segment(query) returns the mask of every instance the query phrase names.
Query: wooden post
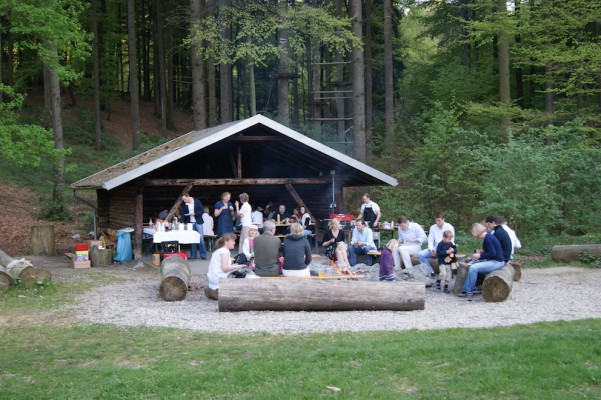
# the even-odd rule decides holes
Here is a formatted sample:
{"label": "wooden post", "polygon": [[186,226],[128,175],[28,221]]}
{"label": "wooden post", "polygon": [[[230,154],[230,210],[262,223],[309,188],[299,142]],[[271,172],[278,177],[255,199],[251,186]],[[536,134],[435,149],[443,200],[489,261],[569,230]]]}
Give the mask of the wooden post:
{"label": "wooden post", "polygon": [[176,255],[164,259],[161,263],[161,272],[162,278],[159,290],[159,296],[166,301],[179,301],[184,300],[187,294],[188,286],[191,279],[191,270],[188,262],[178,255]]}
{"label": "wooden post", "polygon": [[463,285],[465,281],[469,267],[469,264],[459,263],[456,272],[455,282],[453,292],[456,296],[457,295],[461,294]]}
{"label": "wooden post", "polygon": [[31,250],[33,255],[43,255],[54,256],[57,254],[56,252],[54,232],[54,225],[37,225],[31,227],[31,241],[30,239]]}
{"label": "wooden post", "polygon": [[482,293],[483,297],[486,302],[501,302],[507,299],[511,290],[515,272],[511,264],[507,264],[504,268],[490,272],[486,276],[483,282],[482,289]]}
{"label": "wooden post", "polygon": [[143,187],[138,189],[134,199],[134,222],[133,245],[133,259],[141,259],[143,252]]}
{"label": "wooden post", "polygon": [[418,282],[390,282],[306,279],[277,278],[269,279],[232,279],[226,278],[220,280],[218,305],[220,311],[246,311],[255,310],[294,311],[340,311],[363,310],[392,310],[396,311],[423,310],[425,306],[425,284]]}

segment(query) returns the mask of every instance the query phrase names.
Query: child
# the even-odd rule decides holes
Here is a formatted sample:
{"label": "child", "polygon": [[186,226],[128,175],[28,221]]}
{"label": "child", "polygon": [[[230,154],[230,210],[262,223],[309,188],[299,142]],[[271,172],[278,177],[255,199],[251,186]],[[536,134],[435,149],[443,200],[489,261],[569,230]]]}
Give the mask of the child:
{"label": "child", "polygon": [[443,239],[437,246],[436,253],[438,257],[439,269],[439,279],[436,280],[436,288],[441,291],[441,280],[444,280],[444,293],[450,293],[448,287],[451,276],[451,265],[458,262],[455,254],[457,246],[452,243],[453,236],[453,232],[448,230],[443,232]]}
{"label": "child", "polygon": [[391,239],[383,249],[382,249],[379,262],[380,266],[379,273],[379,281],[396,281],[397,279],[394,273],[394,263],[392,254],[397,250],[398,245],[398,241],[395,239]]}

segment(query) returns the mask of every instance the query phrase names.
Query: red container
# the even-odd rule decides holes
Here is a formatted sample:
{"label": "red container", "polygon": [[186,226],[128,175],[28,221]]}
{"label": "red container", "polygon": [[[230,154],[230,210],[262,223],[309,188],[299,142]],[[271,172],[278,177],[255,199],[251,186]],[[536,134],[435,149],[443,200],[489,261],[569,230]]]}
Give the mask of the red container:
{"label": "red container", "polygon": [[184,252],[177,252],[173,253],[164,253],[161,255],[161,259],[164,259],[173,256],[178,255],[184,259],[185,260],[187,260],[187,254]]}
{"label": "red container", "polygon": [[88,244],[76,244],[75,247],[75,251],[89,251],[89,247]]}
{"label": "red container", "polygon": [[341,221],[350,221],[354,219],[354,216],[351,214],[330,214],[329,217],[329,219],[333,219],[335,218]]}

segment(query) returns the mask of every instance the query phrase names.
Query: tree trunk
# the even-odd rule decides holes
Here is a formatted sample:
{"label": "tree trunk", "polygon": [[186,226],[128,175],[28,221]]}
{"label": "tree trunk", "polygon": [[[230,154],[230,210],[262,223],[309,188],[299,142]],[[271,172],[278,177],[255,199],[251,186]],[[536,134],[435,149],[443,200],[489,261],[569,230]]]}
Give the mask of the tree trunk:
{"label": "tree trunk", "polygon": [[[207,128],[206,101],[205,72],[205,64],[202,55],[202,44],[195,43],[191,46],[192,92],[192,101],[194,129],[198,130]],[[197,28],[201,18],[201,0],[190,0],[191,18],[190,24],[193,31]]]}
{"label": "tree trunk", "polygon": [[553,118],[554,110],[554,98],[555,100],[554,91],[554,86],[552,74],[552,63],[548,62],[545,66],[545,112],[548,117],[545,125],[549,125],[553,124],[554,116]]}
{"label": "tree trunk", "polygon": [[461,35],[464,42],[462,46],[462,56],[463,64],[466,69],[469,69],[471,64],[470,57],[470,45],[468,41],[469,35],[468,31],[467,26],[469,19],[468,0],[459,0],[460,6],[460,14],[462,26],[461,31]]}
{"label": "tree trunk", "polygon": [[482,286],[482,296],[486,302],[501,302],[507,299],[511,291],[515,273],[511,264],[507,264],[504,268],[488,273],[484,279]]}
{"label": "tree trunk", "polygon": [[94,109],[93,113],[94,117],[94,150],[101,150],[101,125],[100,102],[100,88],[99,55],[99,42],[98,33],[97,10],[97,0],[92,0],[91,10],[92,18],[91,25],[92,23],[93,44],[92,42],[93,50],[92,54],[93,72],[93,88],[94,94],[93,99],[94,103],[93,107]]}
{"label": "tree trunk", "polygon": [[373,0],[365,0],[365,5],[364,10],[365,16],[364,20],[365,28],[364,52],[365,68],[365,113],[366,139],[368,144],[366,149],[367,153],[367,159],[371,158],[371,142],[370,138],[373,125],[373,24],[372,20],[373,16]]}
{"label": "tree trunk", "polygon": [[[354,115],[353,119],[354,145],[354,154],[356,159],[362,162],[366,162],[366,133],[365,110],[365,92],[364,59],[362,49],[358,47],[353,47],[351,52],[352,62],[353,107],[353,111]],[[350,0],[349,5],[349,16],[352,20],[352,30],[353,34],[362,41],[363,38],[362,31],[363,18],[362,13],[362,0]]]}
{"label": "tree trunk", "polygon": [[279,37],[280,53],[280,57],[278,65],[278,107],[279,121],[284,125],[289,126],[290,122],[289,91],[289,83],[288,79],[289,75],[288,65],[289,67],[287,49],[287,30],[281,28],[278,33]]}
{"label": "tree trunk", "polygon": [[[344,65],[343,63],[344,59],[342,53],[338,52],[336,56],[336,80],[335,85],[337,89],[336,109],[337,113],[337,137],[341,147],[338,149],[346,155],[348,150],[346,144],[346,131],[345,110],[345,89],[347,88],[344,84]],[[342,17],[343,15],[343,4],[344,0],[338,0],[337,3],[336,15]]]}
{"label": "tree trunk", "polygon": [[393,93],[393,56],[392,41],[393,37],[392,20],[392,0],[384,0],[384,46],[385,82],[385,135],[388,143],[392,143],[392,138],[394,117],[393,104],[394,100]]}
{"label": "tree trunk", "polygon": [[[233,121],[233,111],[232,107],[233,103],[233,92],[232,69],[232,65],[220,62],[219,72],[220,74],[220,102],[219,106],[220,112],[220,124]],[[221,36],[224,40],[229,41],[232,30],[227,27],[221,31]],[[220,7],[222,6],[229,5],[230,1],[228,0],[219,0]]]}
{"label": "tree trunk", "polygon": [[33,255],[42,255],[55,256],[56,252],[54,230],[54,225],[38,225],[31,227],[31,233],[30,242],[31,250]]}
{"label": "tree trunk", "polygon": [[552,247],[551,253],[551,257],[553,261],[558,262],[566,262],[577,261],[583,256],[592,256],[601,258],[601,244],[587,244],[585,245],[556,245]]}
{"label": "tree trunk", "polygon": [[52,275],[49,271],[33,267],[30,262],[23,259],[19,260],[15,260],[6,254],[4,251],[0,250],[0,265],[6,268],[2,271],[11,276],[13,281],[17,279],[21,280],[26,285],[33,285],[39,282],[51,280]]}
{"label": "tree trunk", "polygon": [[265,311],[269,310],[280,311],[341,311],[364,310],[392,310],[396,311],[423,310],[425,306],[425,287],[423,283],[413,282],[401,282],[397,283],[366,281],[332,280],[276,278],[249,279],[221,279],[218,298],[219,311]]}
{"label": "tree trunk", "polygon": [[157,59],[156,61],[158,66],[157,73],[155,77],[158,87],[158,105],[159,117],[161,122],[160,127],[161,136],[166,137],[167,135],[167,123],[166,100],[167,96],[166,79],[165,57],[163,33],[163,27],[162,0],[153,1],[154,9],[156,36],[157,54]]}
{"label": "tree trunk", "polygon": [[10,275],[8,273],[5,267],[0,265],[0,291],[2,291],[6,290],[10,287],[12,283],[12,279]]}
{"label": "tree trunk", "polygon": [[[53,187],[53,193],[52,197],[55,204],[65,205],[64,193],[65,179],[64,155],[62,152],[64,149],[62,121],[62,109],[60,83],[56,70],[46,65],[50,94],[49,98],[50,102],[51,125],[54,132],[55,149],[59,151],[55,166],[55,179]],[[52,54],[56,53],[55,49],[51,48]]]}
{"label": "tree trunk", "polygon": [[191,271],[188,261],[177,255],[175,255],[164,259],[161,263],[161,277],[162,277],[159,289],[159,296],[166,301],[179,301],[184,300],[187,294],[189,283],[191,279]]}
{"label": "tree trunk", "polygon": [[[174,112],[175,86],[174,58],[173,33],[173,26],[171,22],[166,24],[166,34],[165,43],[167,51],[165,53],[167,63],[166,70],[166,92],[165,103],[166,109],[165,116],[166,120],[165,124],[167,129],[175,130],[175,126],[173,117]],[[171,0],[166,0],[166,9],[170,11],[173,7]]]}
{"label": "tree trunk", "polygon": [[[501,106],[504,108],[500,123],[500,134],[507,139],[510,118],[508,114],[511,102],[510,91],[510,77],[509,54],[509,42],[507,33],[502,30],[498,32],[498,44],[499,86],[499,98]],[[506,0],[497,0],[497,10],[502,19],[507,18],[507,9]]]}
{"label": "tree trunk", "polygon": [[137,57],[136,35],[135,18],[135,0],[127,0],[128,28],[128,50],[129,72],[130,113],[130,120],[132,136],[132,149],[136,151],[139,147],[141,142],[139,114],[139,93],[138,80]]}

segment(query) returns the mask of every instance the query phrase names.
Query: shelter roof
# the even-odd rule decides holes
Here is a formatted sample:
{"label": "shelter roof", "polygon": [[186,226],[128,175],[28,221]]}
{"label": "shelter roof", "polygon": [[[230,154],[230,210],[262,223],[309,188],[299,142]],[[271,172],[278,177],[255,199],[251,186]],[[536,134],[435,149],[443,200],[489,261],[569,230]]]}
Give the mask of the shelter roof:
{"label": "shelter roof", "polygon": [[[74,189],[113,189],[141,177],[181,179],[207,178],[216,179],[239,178],[252,178],[329,177],[333,170],[345,186],[361,186],[385,184],[395,186],[399,183],[396,179],[361,162],[262,115],[257,115],[246,119],[232,122],[205,129],[190,132],[76,182],[69,186]],[[244,170],[240,169],[239,164],[244,164]]]}

